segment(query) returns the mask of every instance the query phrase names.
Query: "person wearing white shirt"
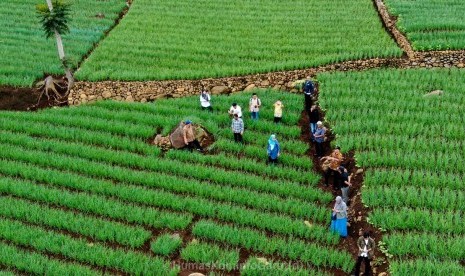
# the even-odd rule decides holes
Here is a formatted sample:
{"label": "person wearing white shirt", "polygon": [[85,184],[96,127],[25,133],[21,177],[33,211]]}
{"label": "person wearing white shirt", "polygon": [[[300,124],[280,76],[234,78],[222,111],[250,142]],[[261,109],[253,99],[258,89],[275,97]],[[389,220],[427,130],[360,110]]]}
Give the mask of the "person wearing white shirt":
{"label": "person wearing white shirt", "polygon": [[371,271],[370,262],[373,257],[373,252],[375,247],[375,243],[374,241],[370,236],[369,232],[364,232],[363,236],[360,237],[357,242],[358,247],[359,251],[358,258],[356,264],[355,271],[355,275],[358,276],[360,275],[360,267],[363,260],[365,263],[365,270],[364,275],[371,275]]}
{"label": "person wearing white shirt", "polygon": [[237,103],[233,103],[228,112],[232,118],[236,113],[240,119],[241,117],[242,119],[242,112],[241,108]]}
{"label": "person wearing white shirt", "polygon": [[205,90],[203,90],[200,95],[200,103],[203,110],[208,109],[206,110],[212,111],[211,101],[211,97],[209,93]]}

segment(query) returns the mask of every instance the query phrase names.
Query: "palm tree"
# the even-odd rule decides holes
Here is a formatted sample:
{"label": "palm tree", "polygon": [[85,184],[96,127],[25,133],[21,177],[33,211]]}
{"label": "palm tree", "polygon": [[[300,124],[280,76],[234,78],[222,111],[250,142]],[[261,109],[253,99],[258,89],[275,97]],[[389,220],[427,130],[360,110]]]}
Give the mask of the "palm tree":
{"label": "palm tree", "polygon": [[[70,20],[70,4],[64,2],[60,0],[55,0],[52,4],[52,0],[46,0],[46,4],[39,4],[36,8],[41,20],[40,20],[47,39],[55,36],[58,54],[65,71],[65,75],[68,81],[67,91],[63,98],[67,96],[74,84],[74,78],[68,61],[65,55],[62,38],[62,35],[69,33],[68,23]],[[44,92],[48,95],[48,91],[42,91],[41,97]],[[49,87],[45,86],[46,90],[53,89]]]}

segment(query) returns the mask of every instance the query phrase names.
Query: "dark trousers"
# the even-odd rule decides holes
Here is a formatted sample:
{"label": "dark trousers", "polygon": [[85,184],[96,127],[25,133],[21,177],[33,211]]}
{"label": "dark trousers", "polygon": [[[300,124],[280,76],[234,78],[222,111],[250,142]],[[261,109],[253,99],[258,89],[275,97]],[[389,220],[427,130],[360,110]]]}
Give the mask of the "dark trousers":
{"label": "dark trousers", "polygon": [[318,157],[322,157],[323,155],[323,143],[321,142],[317,142],[315,143],[316,153]]}
{"label": "dark trousers", "polygon": [[305,102],[305,112],[306,110],[308,114],[309,114],[312,104],[312,99],[311,95],[304,94]]}
{"label": "dark trousers", "polygon": [[194,140],[190,142],[188,142],[188,145],[186,146],[191,152],[194,148],[195,149],[202,151],[203,149],[197,139]]}
{"label": "dark trousers", "polygon": [[258,120],[259,116],[259,112],[251,112],[251,119],[254,120]]}
{"label": "dark trousers", "polygon": [[338,171],[333,170],[329,168],[328,169],[325,173],[325,184],[327,187],[329,183],[329,179],[332,174],[333,176],[333,185],[334,189],[340,189],[340,182],[339,178],[340,174]]}
{"label": "dark trousers", "polygon": [[280,123],[282,118],[280,117],[274,117],[274,123]]}
{"label": "dark trousers", "polygon": [[268,157],[268,162],[266,163],[271,164],[277,164],[278,160],[276,157],[276,159],[272,159],[269,155]]}
{"label": "dark trousers", "polygon": [[371,275],[371,271],[370,260],[368,257],[363,257],[359,256],[356,263],[355,272],[355,276],[359,276],[360,274],[360,267],[363,260],[365,263],[365,271],[364,275],[368,276]]}
{"label": "dark trousers", "polygon": [[202,110],[207,110],[211,112],[213,111],[212,106],[207,106],[209,107],[202,107]]}
{"label": "dark trousers", "polygon": [[241,133],[234,133],[234,138],[235,142],[243,143],[241,142],[243,142],[242,135]]}

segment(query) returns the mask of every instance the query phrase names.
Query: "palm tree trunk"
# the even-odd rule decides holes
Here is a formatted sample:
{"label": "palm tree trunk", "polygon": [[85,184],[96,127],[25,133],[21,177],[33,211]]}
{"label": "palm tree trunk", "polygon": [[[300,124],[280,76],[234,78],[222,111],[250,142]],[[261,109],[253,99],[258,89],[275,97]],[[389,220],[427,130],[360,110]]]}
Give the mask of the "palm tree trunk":
{"label": "palm tree trunk", "polygon": [[[74,77],[71,70],[66,62],[66,60],[63,43],[61,35],[55,29],[55,35],[57,48],[60,60],[65,70],[65,74],[67,79],[68,79],[68,84],[67,91],[65,96],[67,96],[69,93],[74,84]],[[50,12],[54,9],[53,8],[52,0],[46,0],[48,8],[49,8]]]}

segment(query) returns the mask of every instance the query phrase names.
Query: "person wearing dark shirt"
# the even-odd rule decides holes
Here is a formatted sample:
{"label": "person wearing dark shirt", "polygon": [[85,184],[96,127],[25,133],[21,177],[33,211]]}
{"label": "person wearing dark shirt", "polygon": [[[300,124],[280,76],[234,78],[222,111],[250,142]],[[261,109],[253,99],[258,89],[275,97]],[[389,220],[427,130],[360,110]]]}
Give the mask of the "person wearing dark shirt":
{"label": "person wearing dark shirt", "polygon": [[320,119],[319,111],[318,110],[316,106],[317,105],[312,105],[309,116],[310,122],[310,130],[311,140],[314,141],[315,141],[314,135],[317,128],[317,123]]}
{"label": "person wearing dark shirt", "polygon": [[340,185],[342,194],[342,198],[345,203],[348,204],[349,196],[349,189],[352,185],[350,181],[350,177],[348,172],[346,168],[343,166],[339,166],[338,170],[340,174]]}

